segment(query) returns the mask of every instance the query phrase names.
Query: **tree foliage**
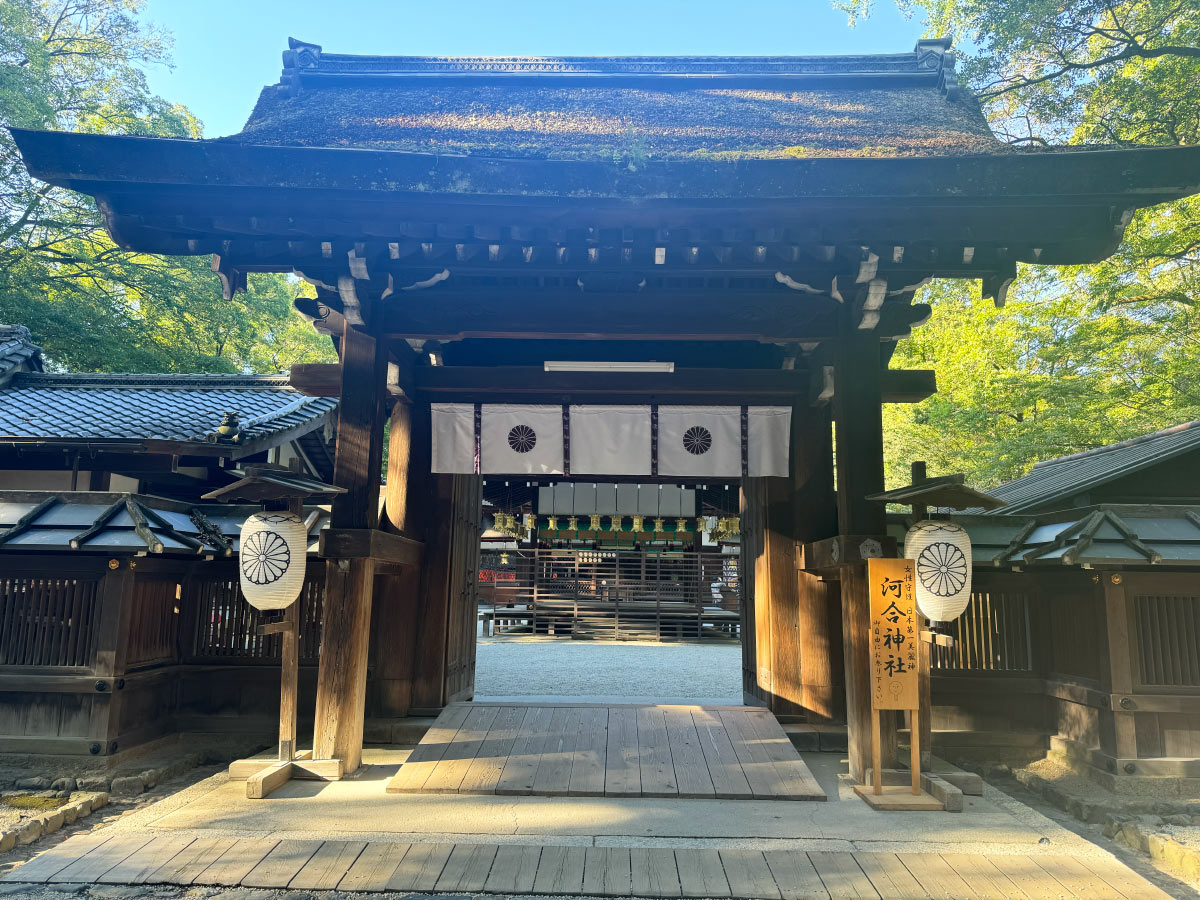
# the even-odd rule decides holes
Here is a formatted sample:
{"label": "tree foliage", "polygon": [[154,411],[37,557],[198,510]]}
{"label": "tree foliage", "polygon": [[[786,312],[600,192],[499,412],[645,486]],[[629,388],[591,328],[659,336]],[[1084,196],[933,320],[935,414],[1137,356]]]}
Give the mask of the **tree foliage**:
{"label": "tree foliage", "polygon": [[[1200,201],[1190,199],[1138,212],[1115,256],[1095,265],[1055,269],[1023,268],[1005,311],[984,310],[958,285],[937,285],[926,290],[936,316],[897,350],[896,365],[920,362],[939,369],[939,395],[913,408],[888,410],[891,479],[905,478],[909,459],[927,458],[933,471],[968,471],[984,486],[1023,474],[1034,462],[1200,417],[1197,304],[1200,299]],[[1168,146],[1200,143],[1200,5],[1193,0],[895,0],[902,12],[924,16],[927,34],[956,34],[963,71],[998,136],[1032,152],[1049,145]],[[835,0],[853,19],[870,14],[872,0]]]}
{"label": "tree foliage", "polygon": [[0,5],[0,241],[0,321],[29,325],[53,365],[62,369],[114,371],[275,371],[295,361],[328,357],[330,348],[292,312],[290,302],[298,286],[285,276],[256,276],[247,295],[225,303],[206,259],[157,257],[123,251],[111,243],[92,199],[38,182],[28,176],[7,127],[198,138],[201,125],[186,109],[152,94],[141,67],[169,62],[170,39],[137,19],[143,0],[4,0]]}

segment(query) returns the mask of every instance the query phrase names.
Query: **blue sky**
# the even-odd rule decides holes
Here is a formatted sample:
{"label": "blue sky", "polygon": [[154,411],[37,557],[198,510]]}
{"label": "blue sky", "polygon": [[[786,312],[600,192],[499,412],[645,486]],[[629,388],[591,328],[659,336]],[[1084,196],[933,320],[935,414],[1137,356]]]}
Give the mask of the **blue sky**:
{"label": "blue sky", "polygon": [[239,131],[263,85],[277,82],[288,35],[314,42],[333,52],[415,55],[661,55],[688,54],[749,55],[902,52],[910,50],[922,31],[920,21],[903,19],[888,0],[878,0],[872,17],[851,30],[844,14],[833,9],[828,0],[756,0],[740,3],[729,0],[607,0],[585,3],[578,0],[338,0],[149,0],[144,18],[173,32],[175,68],[155,67],[148,72],[153,90],[171,100],[185,104],[203,121],[207,138]]}

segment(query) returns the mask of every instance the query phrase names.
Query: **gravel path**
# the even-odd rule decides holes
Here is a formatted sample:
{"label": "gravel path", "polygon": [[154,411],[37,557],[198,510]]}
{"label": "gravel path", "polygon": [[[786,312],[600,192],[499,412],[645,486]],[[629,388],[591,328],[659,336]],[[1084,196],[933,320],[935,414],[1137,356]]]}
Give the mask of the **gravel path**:
{"label": "gravel path", "polygon": [[476,672],[476,697],[589,697],[598,700],[699,700],[727,704],[742,704],[741,646],[731,643],[583,642],[567,638],[495,637],[479,639]]}

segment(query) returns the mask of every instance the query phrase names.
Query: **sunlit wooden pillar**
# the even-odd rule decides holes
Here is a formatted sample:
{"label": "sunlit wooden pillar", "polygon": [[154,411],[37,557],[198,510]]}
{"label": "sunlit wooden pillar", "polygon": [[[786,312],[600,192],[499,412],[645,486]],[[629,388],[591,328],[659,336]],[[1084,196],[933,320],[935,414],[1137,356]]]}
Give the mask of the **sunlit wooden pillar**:
{"label": "sunlit wooden pillar", "polygon": [[[422,568],[416,566],[377,576],[375,583],[374,665],[372,715],[390,718],[407,716],[413,705],[413,688]],[[388,436],[387,472],[384,489],[384,517],[380,527],[419,541],[427,542],[426,525],[430,503],[430,409],[428,404],[400,398],[392,406]]]}
{"label": "sunlit wooden pillar", "polygon": [[[354,771],[361,763],[366,684],[375,565],[371,558],[331,559],[327,565],[314,729],[314,756],[319,759],[341,759],[346,772]],[[387,351],[383,341],[346,324],[341,341],[341,382],[334,483],[347,490],[333,502],[330,529],[368,529],[378,526]]]}

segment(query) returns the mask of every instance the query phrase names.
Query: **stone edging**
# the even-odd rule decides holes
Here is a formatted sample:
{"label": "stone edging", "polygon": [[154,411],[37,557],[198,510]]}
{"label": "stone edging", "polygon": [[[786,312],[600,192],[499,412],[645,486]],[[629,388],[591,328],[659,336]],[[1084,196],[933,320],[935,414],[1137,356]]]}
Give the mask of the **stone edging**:
{"label": "stone edging", "polygon": [[65,824],[71,824],[110,802],[107,792],[85,792],[73,794],[69,802],[54,810],[44,812],[24,819],[16,826],[8,830],[0,831],[0,852],[7,852],[18,844],[28,844],[42,836],[56,831]]}

